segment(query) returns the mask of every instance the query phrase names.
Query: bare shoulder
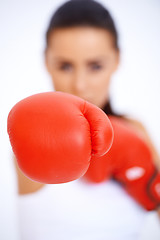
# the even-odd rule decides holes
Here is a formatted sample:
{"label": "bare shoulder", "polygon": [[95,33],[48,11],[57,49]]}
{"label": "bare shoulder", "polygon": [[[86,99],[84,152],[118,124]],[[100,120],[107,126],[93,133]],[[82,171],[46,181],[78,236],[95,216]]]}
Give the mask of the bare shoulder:
{"label": "bare shoulder", "polygon": [[151,138],[148,133],[146,128],[144,127],[143,123],[135,119],[127,118],[125,118],[127,122],[131,125],[134,130],[135,128],[135,132],[136,130],[137,132],[143,139],[146,143],[150,149],[152,153],[153,157],[153,160],[160,170],[160,157],[157,150],[156,149],[151,139]]}
{"label": "bare shoulder", "polygon": [[150,134],[148,134],[146,129],[142,123],[142,122],[139,121],[135,119],[129,118],[128,117],[124,119],[127,121],[136,131],[137,129],[137,132],[143,136],[145,139],[147,137],[148,139],[149,135]]}

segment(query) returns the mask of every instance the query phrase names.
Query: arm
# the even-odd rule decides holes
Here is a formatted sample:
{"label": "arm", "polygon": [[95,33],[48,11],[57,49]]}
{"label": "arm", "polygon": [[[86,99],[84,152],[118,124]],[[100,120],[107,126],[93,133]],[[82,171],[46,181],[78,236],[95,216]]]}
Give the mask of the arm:
{"label": "arm", "polygon": [[37,182],[33,181],[24,175],[18,166],[17,163],[15,156],[14,155],[15,170],[16,168],[17,175],[18,191],[19,194],[21,195],[26,194],[33,193],[37,191],[43,187],[44,185],[44,184]]}

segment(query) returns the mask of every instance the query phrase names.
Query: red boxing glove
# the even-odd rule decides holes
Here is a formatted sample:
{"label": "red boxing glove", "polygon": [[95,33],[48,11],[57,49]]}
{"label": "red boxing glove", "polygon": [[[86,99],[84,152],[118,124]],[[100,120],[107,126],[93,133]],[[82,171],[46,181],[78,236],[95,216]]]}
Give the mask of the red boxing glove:
{"label": "red boxing glove", "polygon": [[105,155],[99,158],[94,157],[87,172],[86,171],[85,177],[94,182],[100,182],[110,177],[112,177],[120,182],[131,196],[137,201],[144,207],[148,210],[152,210],[160,205],[160,175],[153,164],[151,152],[146,144],[134,131],[131,127],[126,120],[110,116],[109,118],[112,124],[114,132],[114,138],[112,146],[109,152]]}
{"label": "red boxing glove", "polygon": [[49,92],[34,95],[24,99],[16,104],[9,113],[8,120],[8,132],[11,144],[19,166],[26,176],[27,176],[33,180],[45,183],[59,183],[68,182],[79,178],[86,172],[89,166],[91,157],[92,155],[99,156],[105,154],[111,146],[113,139],[113,131],[109,119],[103,111],[97,107],[77,97],[66,93],[56,92]]}

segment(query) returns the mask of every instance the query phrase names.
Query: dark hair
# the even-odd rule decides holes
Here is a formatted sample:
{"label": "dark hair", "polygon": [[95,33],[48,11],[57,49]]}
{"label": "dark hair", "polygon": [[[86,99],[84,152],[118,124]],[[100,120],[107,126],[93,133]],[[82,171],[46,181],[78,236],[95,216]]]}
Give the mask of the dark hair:
{"label": "dark hair", "polygon": [[[51,18],[46,34],[46,43],[48,46],[49,42],[50,34],[55,30],[60,28],[64,28],[80,26],[89,26],[103,29],[111,33],[111,35],[113,38],[113,42],[115,49],[119,50],[118,41],[118,34],[113,20],[111,15],[108,10],[99,3],[93,0],[70,0],[65,3],[58,8]],[[111,107],[110,101],[108,101],[104,107],[103,110],[106,114],[121,117],[121,115],[115,114]]]}
{"label": "dark hair", "polygon": [[114,47],[119,50],[118,43],[118,34],[113,20],[109,11],[105,8],[99,3],[95,1],[91,0],[70,0],[72,1],[68,1],[58,8],[51,18],[46,34],[46,42],[48,46],[49,41],[49,37],[53,30],[60,28],[65,28],[77,26],[89,26],[104,29],[111,33],[111,35],[113,38]]}

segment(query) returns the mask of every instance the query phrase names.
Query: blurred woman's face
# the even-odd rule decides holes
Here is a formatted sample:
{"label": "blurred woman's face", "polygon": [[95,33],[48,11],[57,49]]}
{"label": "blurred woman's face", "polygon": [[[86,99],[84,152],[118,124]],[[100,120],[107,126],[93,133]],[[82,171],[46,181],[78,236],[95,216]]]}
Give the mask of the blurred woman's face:
{"label": "blurred woman's face", "polygon": [[50,74],[56,91],[60,91],[69,93],[80,97],[100,107],[104,105],[108,99],[109,91],[109,85],[111,77],[114,72],[117,68],[119,61],[119,55],[118,51],[114,48],[113,44],[113,40],[111,34],[105,30],[96,28],[88,27],[72,27],[74,28],[59,29],[54,31],[50,36],[49,40],[49,44],[46,50],[46,64],[48,71]]}

